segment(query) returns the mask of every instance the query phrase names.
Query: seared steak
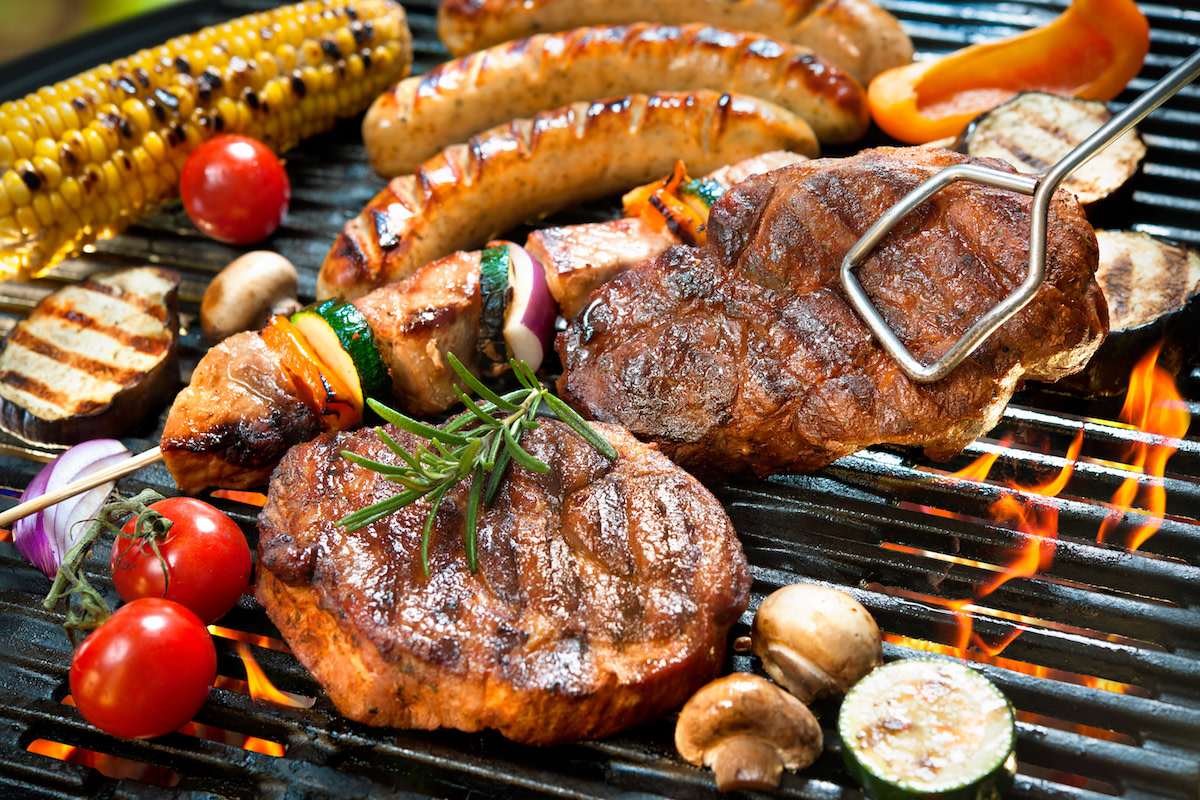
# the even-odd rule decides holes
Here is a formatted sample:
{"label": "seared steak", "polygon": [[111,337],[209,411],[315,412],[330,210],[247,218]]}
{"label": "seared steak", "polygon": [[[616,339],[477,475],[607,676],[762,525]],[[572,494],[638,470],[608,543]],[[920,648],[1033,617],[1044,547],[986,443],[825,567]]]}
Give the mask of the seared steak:
{"label": "seared steak", "polygon": [[[261,513],[257,596],[301,663],[319,680],[343,715],[371,725],[419,728],[496,729],[516,742],[547,744],[612,734],[675,708],[721,669],[728,630],[748,604],[748,565],[723,507],[694,478],[616,426],[596,426],[621,454],[616,462],[601,456],[564,424],[549,419],[522,438],[522,445],[552,468],[548,474],[534,474],[514,465],[491,505],[481,512],[478,527],[478,571],[469,571],[464,552],[464,514],[469,482],[461,483],[442,500],[431,535],[428,576],[421,565],[420,540],[430,506],[422,500],[365,529],[350,531],[335,524],[344,515],[397,492],[397,485],[339,455],[348,449],[379,460],[399,463],[374,429],[322,436],[289,452],[272,478],[268,502]],[[388,429],[409,450],[417,445],[409,433]]]}
{"label": "seared steak", "polygon": [[[1056,193],[1051,209],[1045,283],[1035,299],[950,375],[934,384],[914,384],[875,340],[842,292],[838,271],[844,254],[879,216],[931,174],[966,157],[936,148],[882,148],[845,159],[813,160],[750,178],[728,191],[711,210],[707,243],[700,249],[677,246],[602,286],[556,342],[565,369],[557,387],[564,398],[592,419],[621,424],[699,475],[813,470],[862,448],[883,443],[924,446],[933,458],[949,457],[994,425],[1021,379],[1054,380],[1083,368],[1108,331],[1107,307],[1095,279],[1097,240],[1078,202],[1067,192]],[[936,359],[985,311],[1010,293],[1026,275],[1031,201],[1027,196],[961,181],[946,188],[913,212],[856,271],[865,291],[911,352],[926,364]]]}

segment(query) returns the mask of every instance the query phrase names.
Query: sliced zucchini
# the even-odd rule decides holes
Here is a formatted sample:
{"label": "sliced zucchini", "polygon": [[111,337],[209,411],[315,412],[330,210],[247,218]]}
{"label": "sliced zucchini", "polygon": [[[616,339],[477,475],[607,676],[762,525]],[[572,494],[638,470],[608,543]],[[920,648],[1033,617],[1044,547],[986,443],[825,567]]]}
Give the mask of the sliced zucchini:
{"label": "sliced zucchini", "polygon": [[1161,345],[1155,365],[1170,373],[1178,373],[1197,352],[1196,327],[1200,322],[1200,253],[1192,249],[1177,246],[1143,232],[1101,229],[1096,231],[1100,257],[1096,276],[1107,301],[1110,319],[1110,332],[1102,345],[1082,371],[1059,381],[1054,387],[1092,396],[1109,396],[1121,393],[1128,387],[1130,374],[1139,361],[1153,348]]}
{"label": "sliced zucchini", "polygon": [[690,197],[698,198],[703,204],[705,211],[710,210],[726,190],[719,182],[709,177],[701,177],[683,182],[680,187],[680,195],[686,200]]}
{"label": "sliced zucchini", "polygon": [[366,397],[387,400],[390,396],[390,376],[376,345],[373,332],[367,320],[353,304],[339,299],[331,299],[296,312],[290,320],[301,332],[323,363],[335,372],[352,391],[360,407]]}
{"label": "sliced zucchini", "polygon": [[851,689],[844,701],[837,721],[843,756],[848,768],[872,800],[914,800],[918,798],[940,798],[946,800],[989,800],[1003,796],[1016,772],[1014,708],[1000,690],[978,671],[956,662],[928,659],[907,659],[886,664],[869,673]]}
{"label": "sliced zucchini", "polygon": [[510,256],[507,244],[497,243],[484,248],[481,253],[480,289],[482,306],[480,316],[477,350],[480,356],[481,372],[487,375],[498,375],[508,368],[507,346],[504,335],[505,313],[508,305]]}
{"label": "sliced zucchini", "polygon": [[[1027,173],[1041,172],[1053,165],[1110,119],[1112,115],[1103,102],[1038,92],[1023,92],[1008,101],[981,115],[968,125],[958,143],[957,149],[971,156],[1000,158],[1010,163],[1019,171]],[[1073,192],[1084,205],[1091,205],[1115,192],[1136,173],[1147,151],[1136,130],[1130,130],[1067,177],[1062,185]]]}

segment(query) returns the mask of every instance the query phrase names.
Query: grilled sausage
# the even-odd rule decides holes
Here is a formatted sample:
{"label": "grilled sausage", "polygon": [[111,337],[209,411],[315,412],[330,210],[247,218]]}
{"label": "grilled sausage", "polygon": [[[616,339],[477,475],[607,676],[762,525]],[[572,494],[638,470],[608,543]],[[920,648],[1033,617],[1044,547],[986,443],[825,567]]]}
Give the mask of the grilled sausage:
{"label": "grilled sausage", "polygon": [[771,149],[815,155],[819,148],[810,125],[787,110],[758,98],[702,90],[683,93],[634,94],[602,101],[576,103],[493,128],[462,144],[452,145],[418,167],[414,173],[394,178],[356,217],[347,222],[324,261],[317,282],[317,296],[353,298],[405,276],[426,263],[454,251],[472,249],[524,222],[573,204],[610,195],[668,174],[678,158],[699,174]]}
{"label": "grilled sausage", "polygon": [[912,41],[893,15],[868,0],[643,0],[639,2],[615,2],[611,0],[442,0],[438,13],[438,35],[453,56],[457,57],[512,39],[588,25],[609,25],[643,21],[677,24],[701,22],[730,29],[759,32],[805,46],[850,72],[864,85],[884,69],[909,63],[914,55]]}
{"label": "grilled sausage", "polygon": [[639,92],[709,89],[757,96],[783,106],[809,123],[820,142],[837,144],[855,141],[867,131],[870,119],[862,85],[849,74],[804,47],[754,33],[725,30],[698,23],[680,26],[641,23],[624,26],[585,27],[508,42],[443,64],[429,72],[399,82],[376,99],[363,119],[362,134],[372,166],[385,178],[408,173],[443,148],[514,117],[527,117],[568,103]]}

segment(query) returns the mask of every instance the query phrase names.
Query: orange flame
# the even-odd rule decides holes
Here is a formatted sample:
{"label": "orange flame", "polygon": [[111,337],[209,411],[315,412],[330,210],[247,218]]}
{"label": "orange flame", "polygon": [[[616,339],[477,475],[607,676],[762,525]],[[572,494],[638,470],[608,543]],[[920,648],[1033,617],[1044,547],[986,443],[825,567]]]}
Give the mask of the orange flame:
{"label": "orange flame", "polygon": [[1119,418],[1136,429],[1151,434],[1153,441],[1139,441],[1133,445],[1129,458],[1129,467],[1135,474],[1125,479],[1112,498],[1112,510],[1103,521],[1097,536],[1097,543],[1106,543],[1124,516],[1141,496],[1141,507],[1147,511],[1149,518],[1128,535],[1125,547],[1135,551],[1158,531],[1165,517],[1166,492],[1163,482],[1167,460],[1177,451],[1179,440],[1186,434],[1190,424],[1190,413],[1170,374],[1157,367],[1157,348],[1140,361],[1131,374],[1129,389]]}
{"label": "orange flame", "polygon": [[[949,599],[894,589],[890,592],[910,596],[951,611],[956,630],[945,636],[946,644],[921,643],[924,650],[934,646],[964,658],[970,648],[981,655],[979,659],[1037,675],[1045,668],[1000,658],[1000,654],[1031,624],[1055,626],[1049,622],[1028,619],[1000,642],[988,643],[975,633],[973,621],[978,612],[1001,618],[1014,618],[1003,611],[976,607],[974,602],[989,595],[1014,578],[1030,578],[1047,572],[1053,563],[1058,533],[1058,507],[1044,500],[1059,496],[1067,487],[1082,452],[1084,429],[1078,430],[1065,455],[1063,469],[1044,482],[1027,485],[1008,482],[1009,491],[988,506],[991,518],[1021,533],[1025,541],[1008,563],[995,565],[934,553],[929,556],[994,572],[995,576],[979,587],[971,600]],[[1190,415],[1171,375],[1156,367],[1157,348],[1141,360],[1132,373],[1127,398],[1119,418],[1130,427],[1150,435],[1136,442],[1128,457],[1131,474],[1115,492],[1109,504],[1112,509],[1102,524],[1096,541],[1103,543],[1140,498],[1140,508],[1151,518],[1128,536],[1127,547],[1135,550],[1160,528],[1165,514],[1166,492],[1163,482],[1168,458],[1177,450],[1190,425]],[[999,450],[984,454],[949,478],[985,482],[1000,454]],[[1138,688],[1095,676],[1078,676],[1077,683],[1119,693],[1136,692]],[[909,547],[884,543],[886,548],[924,554]],[[1012,444],[1007,438],[1001,442],[1001,450]]]}
{"label": "orange flame", "polygon": [[235,648],[243,662],[246,670],[250,696],[256,701],[264,701],[287,707],[300,708],[312,707],[314,701],[310,699],[284,692],[276,688],[267,677],[253,656],[248,645],[242,642],[236,642]]}

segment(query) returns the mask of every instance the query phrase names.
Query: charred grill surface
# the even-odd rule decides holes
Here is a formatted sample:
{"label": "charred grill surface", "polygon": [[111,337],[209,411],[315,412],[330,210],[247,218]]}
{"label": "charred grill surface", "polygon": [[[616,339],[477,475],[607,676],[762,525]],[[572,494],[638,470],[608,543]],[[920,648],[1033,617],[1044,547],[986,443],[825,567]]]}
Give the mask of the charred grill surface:
{"label": "charred grill surface", "polygon": [[[258,598],[301,662],[317,677],[346,717],[369,724],[415,728],[496,729],[512,740],[542,745],[614,734],[675,708],[722,668],[727,633],[748,604],[749,575],[745,557],[724,509],[698,481],[621,429],[606,426],[601,430],[622,456],[615,462],[601,455],[564,424],[548,420],[522,438],[522,446],[552,468],[542,475],[514,467],[492,503],[481,511],[478,527],[478,572],[470,572],[464,550],[464,516],[469,484],[460,482],[441,502],[430,539],[428,576],[421,563],[421,536],[430,505],[422,500],[373,525],[352,532],[335,521],[398,491],[398,485],[341,457],[344,449],[390,464],[402,463],[373,430],[324,437],[293,449],[273,477],[270,496],[260,518]],[[412,453],[419,441],[407,434],[396,437]]]}
{"label": "charred grill surface", "polygon": [[[946,458],[994,426],[1021,379],[1054,380],[1082,368],[1108,331],[1107,307],[1094,275],[1097,261],[1096,237],[1075,197],[1060,192],[1052,203],[1045,282],[1037,297],[947,378],[924,386],[910,381],[877,342],[841,292],[838,272],[843,256],[877,218],[932,173],[966,158],[943,150],[881,148],[844,159],[807,161],[749,179],[726,193],[711,210],[707,245],[700,249],[677,247],[602,286],[556,342],[564,370],[558,389],[591,418],[620,424],[657,443],[677,462],[705,476],[813,470],[860,449],[885,443],[923,446],[932,458]],[[919,360],[934,361],[982,314],[1013,291],[1027,272],[1030,198],[962,181],[939,193],[903,222],[858,270],[859,279],[891,326]]]}

